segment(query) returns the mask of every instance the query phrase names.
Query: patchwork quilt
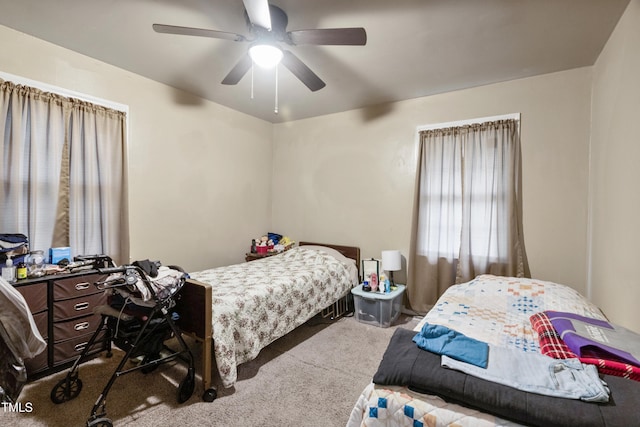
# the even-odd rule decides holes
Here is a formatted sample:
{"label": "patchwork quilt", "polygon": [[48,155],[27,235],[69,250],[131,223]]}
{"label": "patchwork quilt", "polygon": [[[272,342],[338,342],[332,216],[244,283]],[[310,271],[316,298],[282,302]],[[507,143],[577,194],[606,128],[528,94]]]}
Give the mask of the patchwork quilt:
{"label": "patchwork quilt", "polygon": [[425,322],[443,325],[475,339],[499,346],[515,348],[525,351],[540,352],[537,332],[531,327],[530,316],[536,313],[549,310],[570,312],[597,319],[606,320],[603,312],[572,288],[551,282],[532,279],[482,275],[467,283],[450,287],[417,327],[421,328]]}
{"label": "patchwork quilt", "polygon": [[303,247],[291,248],[279,255],[255,261],[207,270],[190,274],[190,278],[212,285],[212,317],[214,352],[217,368],[224,387],[232,387],[237,379],[237,365],[254,359],[264,347],[296,328],[349,292],[358,282],[356,264],[345,258],[339,259],[325,251]]}
{"label": "patchwork quilt", "polygon": [[352,411],[347,427],[357,427],[361,426],[374,427],[389,427],[393,426],[414,427],[513,427],[522,425],[472,409],[448,402],[439,397],[414,392],[405,387],[395,386],[377,386],[370,384],[362,393]]}

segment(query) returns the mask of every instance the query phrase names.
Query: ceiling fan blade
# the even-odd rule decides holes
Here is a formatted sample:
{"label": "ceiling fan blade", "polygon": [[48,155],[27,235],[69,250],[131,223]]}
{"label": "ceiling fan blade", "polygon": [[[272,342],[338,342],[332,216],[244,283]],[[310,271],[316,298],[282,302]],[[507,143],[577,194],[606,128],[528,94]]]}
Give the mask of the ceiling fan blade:
{"label": "ceiling fan blade", "polygon": [[333,29],[320,29],[296,30],[288,32],[290,38],[293,44],[298,45],[304,44],[319,45],[366,45],[367,37],[366,32],[364,28],[335,28]]}
{"label": "ceiling fan blade", "polygon": [[222,81],[222,84],[229,85],[234,85],[238,83],[251,67],[252,61],[248,54],[245,54],[236,64]]}
{"label": "ceiling fan blade", "polygon": [[282,62],[285,66],[288,69],[312,91],[316,91],[323,88],[326,84],[308,67],[297,57],[289,51],[284,51],[283,54]]}
{"label": "ceiling fan blade", "polygon": [[243,0],[244,5],[248,15],[250,22],[254,25],[259,26],[268,30],[271,30],[272,27],[268,0]]}
{"label": "ceiling fan blade", "polygon": [[160,33],[195,36],[214,38],[236,41],[246,41],[245,37],[239,34],[220,31],[179,26],[160,24],[153,24],[153,28],[156,32]]}

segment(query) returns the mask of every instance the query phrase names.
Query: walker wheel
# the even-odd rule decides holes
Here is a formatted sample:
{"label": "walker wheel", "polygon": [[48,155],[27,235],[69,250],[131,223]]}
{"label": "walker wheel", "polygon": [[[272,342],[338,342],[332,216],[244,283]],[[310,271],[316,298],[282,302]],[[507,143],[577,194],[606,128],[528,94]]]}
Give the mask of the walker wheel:
{"label": "walker wheel", "polygon": [[195,379],[193,373],[188,373],[180,384],[178,394],[178,402],[183,403],[187,401],[192,395],[194,391],[195,387]]}
{"label": "walker wheel", "polygon": [[106,418],[98,418],[87,422],[87,427],[112,427],[113,425],[112,421],[110,419]]}
{"label": "walker wheel", "polygon": [[202,399],[206,402],[213,402],[217,397],[217,390],[214,388],[210,388],[204,392]]}
{"label": "walker wheel", "polygon": [[77,397],[82,389],[82,382],[77,376],[70,378],[66,377],[59,381],[54,387],[51,392],[50,397],[53,403],[59,404],[73,399]]}

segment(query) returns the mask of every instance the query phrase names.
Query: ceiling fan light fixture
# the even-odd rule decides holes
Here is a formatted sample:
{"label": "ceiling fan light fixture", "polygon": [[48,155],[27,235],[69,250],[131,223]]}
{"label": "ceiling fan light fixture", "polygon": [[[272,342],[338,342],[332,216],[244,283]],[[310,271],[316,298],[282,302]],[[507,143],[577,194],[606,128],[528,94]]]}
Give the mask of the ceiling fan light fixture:
{"label": "ceiling fan light fixture", "polygon": [[249,49],[249,55],[255,64],[263,68],[272,68],[279,64],[283,57],[283,53],[281,49],[273,44],[263,43],[253,44]]}

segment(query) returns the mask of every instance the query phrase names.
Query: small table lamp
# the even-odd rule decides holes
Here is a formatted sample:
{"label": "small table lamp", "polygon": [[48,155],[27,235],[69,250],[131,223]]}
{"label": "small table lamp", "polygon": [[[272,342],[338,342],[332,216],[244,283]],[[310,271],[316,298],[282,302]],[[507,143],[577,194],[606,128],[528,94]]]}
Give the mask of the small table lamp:
{"label": "small table lamp", "polygon": [[399,250],[383,250],[382,253],[382,270],[389,271],[390,277],[390,286],[395,286],[393,276],[393,272],[401,270],[401,254]]}

